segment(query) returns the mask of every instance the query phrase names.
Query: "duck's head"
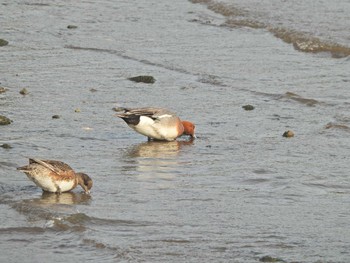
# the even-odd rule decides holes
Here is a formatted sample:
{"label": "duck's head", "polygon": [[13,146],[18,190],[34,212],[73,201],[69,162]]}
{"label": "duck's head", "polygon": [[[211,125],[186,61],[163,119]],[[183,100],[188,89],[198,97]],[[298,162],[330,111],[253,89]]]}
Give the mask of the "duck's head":
{"label": "duck's head", "polygon": [[183,134],[186,135],[190,135],[192,138],[196,138],[195,133],[194,135],[195,126],[192,122],[186,121],[182,121],[182,124],[184,128],[184,130]]}
{"label": "duck's head", "polygon": [[91,189],[93,184],[92,180],[87,174],[83,173],[76,173],[76,175],[78,179],[78,183],[84,190],[86,194],[90,194],[90,189]]}

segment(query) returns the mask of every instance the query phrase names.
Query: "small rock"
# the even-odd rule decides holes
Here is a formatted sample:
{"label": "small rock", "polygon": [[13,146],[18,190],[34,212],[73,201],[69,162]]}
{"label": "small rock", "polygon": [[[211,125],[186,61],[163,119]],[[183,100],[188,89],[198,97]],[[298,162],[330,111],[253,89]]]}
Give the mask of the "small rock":
{"label": "small rock", "polygon": [[155,78],[153,76],[143,75],[139,75],[141,76],[137,76],[129,78],[128,79],[135,82],[151,83],[155,83]]}
{"label": "small rock", "polygon": [[269,256],[265,256],[263,257],[262,257],[258,260],[261,262],[285,262],[284,260],[277,258],[276,258]]}
{"label": "small rock", "polygon": [[288,138],[294,137],[294,135],[293,131],[287,130],[289,131],[285,131],[282,136]]}
{"label": "small rock", "polygon": [[74,25],[68,25],[67,28],[70,29],[76,29],[78,27]]}
{"label": "small rock", "polygon": [[82,111],[78,108],[76,109],[75,110],[76,113],[78,113]]}
{"label": "small rock", "polygon": [[5,143],[1,145],[0,146],[1,147],[5,149],[10,149],[13,147],[9,144]]}
{"label": "small rock", "polygon": [[7,125],[11,123],[13,121],[8,118],[4,116],[0,115],[0,125]]}
{"label": "small rock", "polygon": [[94,88],[92,88],[91,87],[90,92],[97,92],[98,90]]}
{"label": "small rock", "polygon": [[60,115],[54,115],[53,114],[52,119],[59,119],[60,117]]}
{"label": "small rock", "polygon": [[8,44],[9,42],[3,39],[0,39],[0,47],[3,46],[9,45]]}
{"label": "small rock", "polygon": [[9,90],[8,89],[3,87],[0,87],[0,94],[5,92]]}
{"label": "small rock", "polygon": [[23,88],[19,93],[23,95],[25,95],[29,94],[28,90],[25,88]]}
{"label": "small rock", "polygon": [[254,110],[254,106],[247,104],[249,105],[245,105],[241,107],[247,111],[249,111]]}

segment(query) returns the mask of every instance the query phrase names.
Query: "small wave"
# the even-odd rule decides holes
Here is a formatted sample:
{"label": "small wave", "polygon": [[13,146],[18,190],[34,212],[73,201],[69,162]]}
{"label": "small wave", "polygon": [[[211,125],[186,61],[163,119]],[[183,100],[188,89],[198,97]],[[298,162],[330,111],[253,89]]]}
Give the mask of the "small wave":
{"label": "small wave", "polygon": [[11,168],[16,168],[18,165],[14,163],[5,161],[0,161],[0,167],[8,169],[7,168],[13,169]]}
{"label": "small wave", "polygon": [[129,220],[111,219],[106,219],[97,217],[89,216],[84,213],[76,213],[68,215],[54,218],[63,223],[73,225],[88,225],[86,224],[109,226],[107,225],[114,226],[118,225],[121,226],[133,226],[131,227],[140,226],[146,226],[153,225],[153,224],[146,222]]}
{"label": "small wave", "polygon": [[237,8],[232,5],[228,5],[223,3],[208,1],[203,1],[198,0],[192,2],[199,2],[197,3],[203,2],[201,3],[205,2],[208,6],[209,9],[226,17],[230,17],[235,16],[237,17],[242,16],[246,16],[247,14],[247,12],[242,9]]}
{"label": "small wave", "polygon": [[321,53],[323,52],[330,53],[333,58],[343,58],[350,55],[350,47],[349,47],[328,41],[322,40],[309,34],[281,27],[277,27],[273,25],[263,22],[256,18],[250,13],[244,9],[235,7],[235,6],[210,0],[190,0],[190,2],[195,3],[205,4],[209,10],[210,10],[225,17],[227,21],[221,26],[231,27],[229,28],[246,27],[256,29],[264,29],[270,32],[276,37],[289,44],[292,44],[295,49],[302,52],[313,53]]}
{"label": "small wave", "polygon": [[314,189],[317,191],[325,191],[333,193],[342,194],[349,194],[349,190],[347,185],[336,182],[323,181],[319,180],[320,181],[313,182],[309,182],[303,183],[303,185],[312,188],[310,189]]}
{"label": "small wave", "polygon": [[167,65],[155,62],[148,60],[130,56],[125,54],[126,53],[121,51],[108,49],[89,47],[83,47],[70,45],[66,45],[65,48],[75,50],[98,52],[99,52],[111,54],[117,56],[126,60],[135,61],[143,64],[166,69],[172,71],[173,71],[184,74],[191,74],[191,73],[182,68],[175,67],[170,65]]}
{"label": "small wave", "polygon": [[45,226],[45,227],[59,231],[81,232],[83,232],[86,230],[86,223],[89,219],[89,217],[83,213],[75,213],[77,214],[73,214],[66,216],[53,216],[51,220],[47,220]]}
{"label": "small wave", "polygon": [[[272,98],[272,99],[277,100],[285,99],[290,100],[296,101],[307,106],[314,106],[318,104],[324,104],[326,103],[313,99],[305,98],[295,93],[291,92],[287,92],[284,94],[276,94],[261,92],[253,91],[254,94]],[[281,118],[281,116],[277,115],[274,116],[274,118]]]}
{"label": "small wave", "polygon": [[317,100],[313,99],[304,98],[297,94],[291,92],[287,92],[281,97],[293,100],[306,105],[309,106],[314,106],[319,103]]}
{"label": "small wave", "polygon": [[250,179],[246,179],[242,181],[243,184],[254,185],[264,184],[265,183],[270,182],[270,179],[268,178],[248,178]]}
{"label": "small wave", "polygon": [[225,86],[218,78],[217,76],[213,75],[203,75],[197,80],[202,83],[209,84],[216,86]]}
{"label": "small wave", "polygon": [[86,238],[82,240],[83,242],[81,246],[84,247],[89,247],[89,249],[98,250],[102,250],[106,252],[111,253],[114,257],[115,260],[125,260],[128,262],[140,262],[134,256],[134,254],[139,254],[140,252],[136,250],[135,249],[135,248],[131,249],[125,248],[121,248],[117,246],[113,246],[88,238]]}
{"label": "small wave", "polygon": [[[129,220],[122,220],[106,219],[91,217],[83,213],[64,214],[51,208],[51,209],[43,207],[40,209],[33,207],[28,207],[28,211],[20,211],[27,216],[29,222],[38,224],[42,227],[33,227],[34,231],[41,233],[47,229],[50,229],[56,231],[83,232],[86,230],[88,225],[101,225],[105,226],[107,225],[114,226],[119,225],[126,226],[133,226],[131,227],[150,225],[143,222],[137,222]],[[18,228],[8,229],[7,232],[14,231],[27,231],[27,228]],[[19,211],[17,206],[15,210]]]}
{"label": "small wave", "polygon": [[263,23],[256,21],[252,19],[230,19],[230,18],[226,20],[226,21],[223,25],[223,26],[227,26],[232,28],[237,27],[247,27],[255,29],[259,29],[266,28],[266,25]]}
{"label": "small wave", "polygon": [[299,51],[313,53],[329,52],[333,58],[341,58],[346,57],[350,55],[350,48],[334,43],[328,42],[301,32],[296,31],[283,28],[268,27],[267,29],[276,37],[282,40],[287,43],[292,44],[295,49]]}
{"label": "small wave", "polygon": [[350,127],[344,124],[336,123],[335,123],[329,122],[331,123],[328,123],[325,125],[325,129],[338,129],[346,131],[349,131],[350,133]]}
{"label": "small wave", "polygon": [[10,227],[8,228],[0,228],[0,234],[19,234],[40,234],[44,232],[46,230],[40,227]]}
{"label": "small wave", "polygon": [[162,241],[160,242],[169,243],[175,243],[182,244],[191,243],[191,241],[186,239],[164,239],[159,241]]}

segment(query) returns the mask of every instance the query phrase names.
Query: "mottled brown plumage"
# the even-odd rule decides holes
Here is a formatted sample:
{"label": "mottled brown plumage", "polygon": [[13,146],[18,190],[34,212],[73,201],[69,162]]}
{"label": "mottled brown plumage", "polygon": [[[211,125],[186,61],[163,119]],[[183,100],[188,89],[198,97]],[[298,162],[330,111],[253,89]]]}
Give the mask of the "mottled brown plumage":
{"label": "mottled brown plumage", "polygon": [[31,180],[38,186],[43,189],[43,191],[59,193],[69,191],[75,188],[79,184],[83,188],[86,193],[88,193],[92,187],[92,182],[91,178],[87,175],[83,173],[76,173],[69,165],[65,163],[60,161],[50,160],[42,160],[34,158],[29,158],[29,165],[17,168],[19,170],[24,172],[30,180]]}

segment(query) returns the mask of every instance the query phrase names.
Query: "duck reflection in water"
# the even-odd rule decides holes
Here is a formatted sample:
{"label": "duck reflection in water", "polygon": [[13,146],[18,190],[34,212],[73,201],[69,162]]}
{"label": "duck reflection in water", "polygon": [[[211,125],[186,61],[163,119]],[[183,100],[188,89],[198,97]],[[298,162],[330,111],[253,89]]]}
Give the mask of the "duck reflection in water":
{"label": "duck reflection in water", "polygon": [[37,201],[43,204],[65,204],[69,205],[76,204],[88,204],[91,200],[91,195],[87,195],[83,193],[68,192],[62,193],[59,196],[55,193],[46,192],[44,191],[40,199],[37,199]]}
{"label": "duck reflection in water", "polygon": [[129,172],[131,170],[136,170],[138,178],[146,179],[159,178],[167,180],[171,180],[180,171],[178,171],[183,164],[183,160],[179,160],[178,155],[184,148],[193,144],[194,140],[192,139],[188,141],[172,141],[168,142],[162,141],[150,141],[138,144],[134,146],[128,150],[125,156],[125,161],[127,164],[123,169]]}
{"label": "duck reflection in water", "polygon": [[41,225],[44,223],[46,224],[48,221],[55,220],[60,217],[63,217],[70,214],[76,214],[77,212],[76,204],[85,205],[89,205],[91,200],[91,196],[84,193],[65,192],[59,195],[55,193],[43,192],[41,196],[33,198],[26,199],[15,201],[11,204],[11,207],[16,210],[19,214],[23,215],[29,222]]}
{"label": "duck reflection in water", "polygon": [[194,139],[190,139],[189,141],[172,141],[168,142],[162,141],[150,141],[138,144],[138,145],[132,147],[128,152],[128,157],[132,157],[133,158],[137,157],[156,158],[160,158],[173,157],[178,155],[182,147],[190,145],[192,145],[194,141]]}

